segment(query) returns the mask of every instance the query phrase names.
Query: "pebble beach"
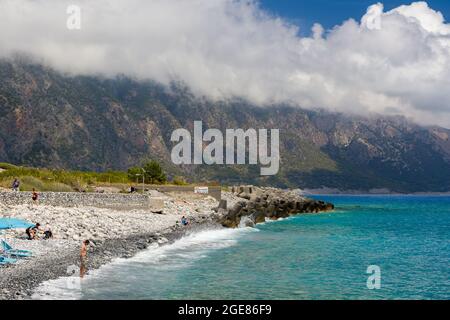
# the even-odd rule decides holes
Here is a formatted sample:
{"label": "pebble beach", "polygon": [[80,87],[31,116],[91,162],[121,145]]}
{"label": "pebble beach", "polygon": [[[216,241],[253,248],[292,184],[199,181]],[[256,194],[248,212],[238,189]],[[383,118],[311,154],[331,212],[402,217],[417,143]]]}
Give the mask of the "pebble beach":
{"label": "pebble beach", "polygon": [[[217,222],[215,209],[218,205],[218,201],[210,196],[188,194],[157,194],[158,198],[163,200],[164,205],[162,209],[155,211],[147,209],[112,209],[84,206],[69,207],[26,204],[18,205],[10,205],[0,204],[0,209],[2,216],[22,219],[34,223],[40,223],[43,230],[51,230],[54,236],[48,240],[26,240],[25,230],[6,230],[0,236],[15,248],[33,251],[33,255],[29,258],[18,259],[17,263],[0,268],[0,299],[30,299],[34,289],[42,282],[60,277],[67,276],[69,267],[80,265],[80,248],[82,241],[87,240],[91,242],[88,253],[88,270],[96,269],[116,258],[125,258],[130,257],[151,245],[162,245],[172,242],[186,234],[205,228],[220,228]],[[184,215],[190,222],[188,226],[181,225],[180,221]]]}
{"label": "pebble beach", "polygon": [[[335,209],[332,204],[305,198],[296,190],[283,190],[272,188],[258,188],[251,186],[232,188],[231,192],[221,192],[221,201],[208,194],[200,194],[192,192],[160,192],[154,190],[145,194],[117,194],[49,193],[43,194],[38,203],[30,202],[27,193],[0,193],[0,215],[5,218],[18,218],[34,224],[39,223],[41,231],[51,230],[54,238],[46,239],[28,240],[23,229],[3,231],[1,236],[15,249],[29,250],[33,253],[31,257],[18,259],[16,263],[0,267],[0,300],[32,299],[34,291],[44,282],[76,274],[78,268],[80,276],[95,270],[117,258],[130,258],[148,247],[163,246],[194,233],[207,230],[212,231],[225,228],[253,228],[256,224],[304,213],[317,213]],[[87,262],[81,264],[80,253],[81,246],[84,240],[90,240],[87,255]],[[188,226],[181,223],[183,216],[189,221]]]}

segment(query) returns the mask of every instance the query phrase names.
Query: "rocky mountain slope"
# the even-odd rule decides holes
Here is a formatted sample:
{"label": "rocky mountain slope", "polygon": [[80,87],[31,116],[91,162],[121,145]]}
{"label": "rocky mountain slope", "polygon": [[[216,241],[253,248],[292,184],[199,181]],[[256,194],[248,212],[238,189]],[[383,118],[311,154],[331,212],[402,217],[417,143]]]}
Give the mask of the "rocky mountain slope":
{"label": "rocky mountain slope", "polygon": [[[426,128],[409,122],[402,118],[365,119],[319,111],[309,111],[286,106],[256,107],[238,99],[214,103],[205,98],[196,97],[184,86],[176,84],[170,88],[151,82],[140,82],[124,77],[110,79],[82,76],[71,77],[41,66],[20,62],[4,62],[0,63],[0,161],[37,166],[95,170],[124,169],[150,158],[162,161],[170,174],[181,174],[197,179],[219,180],[234,183],[270,184],[283,187],[318,188],[324,187],[344,189],[366,190],[385,188],[395,192],[450,191],[450,130],[436,127]],[[270,177],[260,177],[258,166],[176,166],[171,163],[170,154],[173,144],[169,139],[174,129],[185,128],[193,132],[193,120],[202,120],[204,128],[236,128],[280,128],[280,174]]]}

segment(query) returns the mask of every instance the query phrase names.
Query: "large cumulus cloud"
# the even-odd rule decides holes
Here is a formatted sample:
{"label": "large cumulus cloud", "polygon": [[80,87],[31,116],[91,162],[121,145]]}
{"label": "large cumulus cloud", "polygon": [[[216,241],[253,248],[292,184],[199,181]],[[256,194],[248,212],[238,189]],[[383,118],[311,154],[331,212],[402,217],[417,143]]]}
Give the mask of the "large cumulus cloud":
{"label": "large cumulus cloud", "polygon": [[[297,27],[262,10],[257,2],[232,0],[95,0],[67,1],[61,0],[0,0],[0,57],[9,58],[18,53],[27,54],[42,63],[71,74],[99,74],[105,76],[124,74],[141,79],[153,79],[167,84],[174,79],[186,82],[195,93],[217,99],[240,96],[262,105],[283,102],[310,108],[324,108],[344,112],[363,114],[401,114],[426,124],[436,124],[450,127],[450,27],[441,13],[435,11],[424,2],[417,2],[385,12],[381,3],[374,4],[360,21],[348,20],[326,32],[318,23],[314,26],[310,37],[300,37]],[[68,4],[78,4],[82,10],[81,30],[66,29],[67,9]]]}

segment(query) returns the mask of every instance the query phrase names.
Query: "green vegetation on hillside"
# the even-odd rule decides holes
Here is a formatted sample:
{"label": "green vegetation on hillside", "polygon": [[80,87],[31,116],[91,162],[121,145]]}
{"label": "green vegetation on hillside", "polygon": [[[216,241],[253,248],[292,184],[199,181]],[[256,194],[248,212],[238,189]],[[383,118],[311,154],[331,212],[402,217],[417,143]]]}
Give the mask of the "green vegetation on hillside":
{"label": "green vegetation on hillside", "polygon": [[[57,169],[53,170],[44,168],[37,168],[18,166],[7,163],[0,163],[0,187],[6,188],[10,188],[14,179],[17,178],[21,181],[20,189],[23,191],[30,191],[34,188],[39,191],[52,191],[59,192],[82,191],[91,192],[95,186],[116,186],[123,189],[132,184],[136,183],[136,176],[129,173],[136,171],[142,173],[142,169],[138,168],[130,168],[128,172],[116,171],[96,172],[74,171]],[[152,161],[144,165],[146,171],[146,183],[162,184],[167,182],[166,176],[160,165],[156,161]],[[183,179],[177,176],[172,183],[179,184]],[[138,181],[142,181],[141,177]]]}
{"label": "green vegetation on hillside", "polygon": [[[143,165],[142,167],[133,167],[128,169],[127,176],[130,181],[137,181],[135,182],[143,181],[152,184],[163,184],[167,182],[167,177],[162,167],[157,161],[151,160]],[[174,184],[177,184],[175,180],[174,178]]]}

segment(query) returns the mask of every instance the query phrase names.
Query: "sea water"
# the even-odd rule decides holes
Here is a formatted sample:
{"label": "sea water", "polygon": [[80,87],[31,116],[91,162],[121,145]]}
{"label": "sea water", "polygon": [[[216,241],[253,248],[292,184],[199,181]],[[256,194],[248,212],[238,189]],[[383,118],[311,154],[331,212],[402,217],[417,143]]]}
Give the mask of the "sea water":
{"label": "sea water", "polygon": [[[316,196],[336,204],[335,212],[316,214],[305,214],[279,221],[258,225],[256,229],[212,230],[190,235],[170,245],[150,248],[129,259],[120,259],[93,272],[80,281],[73,278],[66,278],[45,282],[35,293],[34,298],[119,299],[450,299],[450,196]],[[369,289],[368,279],[372,274],[367,272],[369,266],[378,266],[380,271],[380,289]]]}

